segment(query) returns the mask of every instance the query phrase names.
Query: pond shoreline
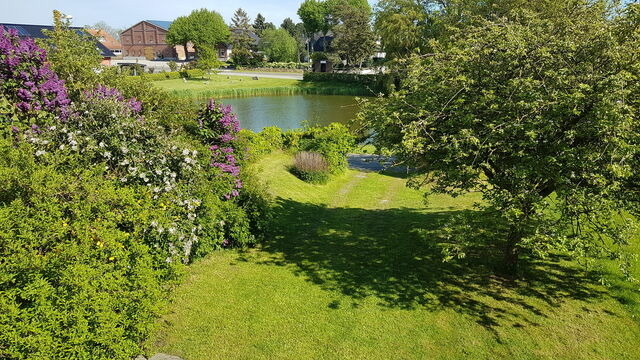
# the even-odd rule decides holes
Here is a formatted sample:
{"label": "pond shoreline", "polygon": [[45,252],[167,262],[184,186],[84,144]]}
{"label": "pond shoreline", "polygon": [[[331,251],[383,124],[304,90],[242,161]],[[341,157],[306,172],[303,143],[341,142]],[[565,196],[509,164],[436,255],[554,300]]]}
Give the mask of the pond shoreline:
{"label": "pond shoreline", "polygon": [[352,84],[303,81],[291,79],[280,79],[270,78],[215,75],[208,79],[180,79],[162,80],[154,82],[155,85],[177,96],[194,99],[219,98],[230,98],[264,96],[316,95],[374,96],[377,94],[366,87]]}

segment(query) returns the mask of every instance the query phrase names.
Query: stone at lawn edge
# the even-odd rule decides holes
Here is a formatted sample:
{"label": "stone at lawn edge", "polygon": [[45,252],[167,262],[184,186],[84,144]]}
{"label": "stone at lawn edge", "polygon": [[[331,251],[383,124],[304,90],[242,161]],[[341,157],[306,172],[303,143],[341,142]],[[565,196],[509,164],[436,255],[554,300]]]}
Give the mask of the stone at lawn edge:
{"label": "stone at lawn edge", "polygon": [[158,353],[151,357],[149,360],[183,360],[183,359],[177,356],[170,355],[166,354]]}

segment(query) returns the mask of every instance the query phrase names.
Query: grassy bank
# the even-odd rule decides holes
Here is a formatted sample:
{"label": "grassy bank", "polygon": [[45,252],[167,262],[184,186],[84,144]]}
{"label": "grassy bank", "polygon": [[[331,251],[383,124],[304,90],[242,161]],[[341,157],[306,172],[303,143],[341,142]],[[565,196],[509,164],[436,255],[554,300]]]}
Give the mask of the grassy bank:
{"label": "grassy bank", "polygon": [[261,177],[270,181],[271,190],[278,200],[274,227],[267,241],[262,247],[244,252],[218,252],[191,267],[188,281],[179,288],[170,311],[161,321],[161,328],[151,345],[153,352],[171,353],[191,360],[208,359],[531,359],[640,359],[640,323],[631,316],[633,295],[628,299],[617,290],[595,285],[576,264],[560,256],[527,264],[528,272],[515,282],[495,276],[491,268],[498,261],[492,247],[478,243],[477,251],[471,251],[463,262],[443,263],[440,245],[447,237],[446,226],[454,217],[473,216],[484,231],[468,231],[468,236],[479,240],[491,235],[492,217],[469,210],[479,196],[454,197],[436,196],[425,209],[421,193],[405,187],[405,180],[396,176],[350,171],[323,186],[305,184],[287,172],[292,157],[276,153],[260,161]]}
{"label": "grassy bank", "polygon": [[336,83],[317,83],[286,79],[261,78],[254,80],[250,77],[215,75],[208,79],[190,79],[186,81],[179,79],[165,80],[155,82],[156,86],[171,92],[179,96],[197,99],[213,97],[215,98],[234,97],[280,95],[340,95],[367,96],[374,95],[365,87]]}

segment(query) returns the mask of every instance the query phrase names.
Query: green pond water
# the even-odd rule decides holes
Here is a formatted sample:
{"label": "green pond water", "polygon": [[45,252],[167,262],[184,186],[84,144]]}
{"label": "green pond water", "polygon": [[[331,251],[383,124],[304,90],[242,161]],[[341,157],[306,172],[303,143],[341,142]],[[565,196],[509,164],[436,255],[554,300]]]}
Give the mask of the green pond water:
{"label": "green pond water", "polygon": [[334,122],[345,123],[354,118],[359,109],[354,96],[316,95],[296,95],[292,96],[267,96],[225,99],[220,101],[225,104],[231,105],[239,120],[241,127],[258,132],[268,126],[276,126],[284,130],[300,128],[305,124],[316,125],[324,125]]}

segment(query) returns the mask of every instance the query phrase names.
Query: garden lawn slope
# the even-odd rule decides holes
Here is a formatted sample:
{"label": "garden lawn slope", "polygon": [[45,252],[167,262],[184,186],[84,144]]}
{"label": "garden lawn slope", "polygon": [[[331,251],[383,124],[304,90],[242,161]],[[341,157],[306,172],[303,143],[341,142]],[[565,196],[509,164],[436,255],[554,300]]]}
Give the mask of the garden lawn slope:
{"label": "garden lawn slope", "polygon": [[[150,345],[152,352],[165,352],[191,359],[522,359],[640,359],[640,324],[631,314],[635,308],[620,304],[620,292],[584,282],[582,269],[559,257],[549,261],[529,263],[525,280],[510,281],[494,276],[489,269],[494,258],[469,253],[465,261],[444,264],[438,243],[446,237],[444,225],[454,216],[471,214],[468,210],[477,197],[452,198],[441,196],[433,197],[425,210],[420,192],[405,188],[405,179],[380,174],[349,171],[323,186],[305,184],[286,171],[292,157],[274,153],[258,164],[279,202],[274,231],[261,248],[244,252],[218,252],[191,267],[189,280],[178,289],[170,312],[162,320],[157,338]],[[492,221],[480,218],[489,227]],[[626,294],[628,302],[636,295]],[[476,236],[476,231],[469,230],[469,236]]]}
{"label": "garden lawn slope", "polygon": [[259,80],[255,80],[251,77],[216,75],[212,75],[210,80],[207,76],[203,78],[191,78],[185,81],[181,79],[155,81],[156,86],[180,96],[199,99],[250,96],[289,95],[301,95],[305,94],[320,95],[348,95],[359,96],[376,95],[364,87],[352,84],[332,83],[323,83],[306,82],[290,79],[259,78]]}

